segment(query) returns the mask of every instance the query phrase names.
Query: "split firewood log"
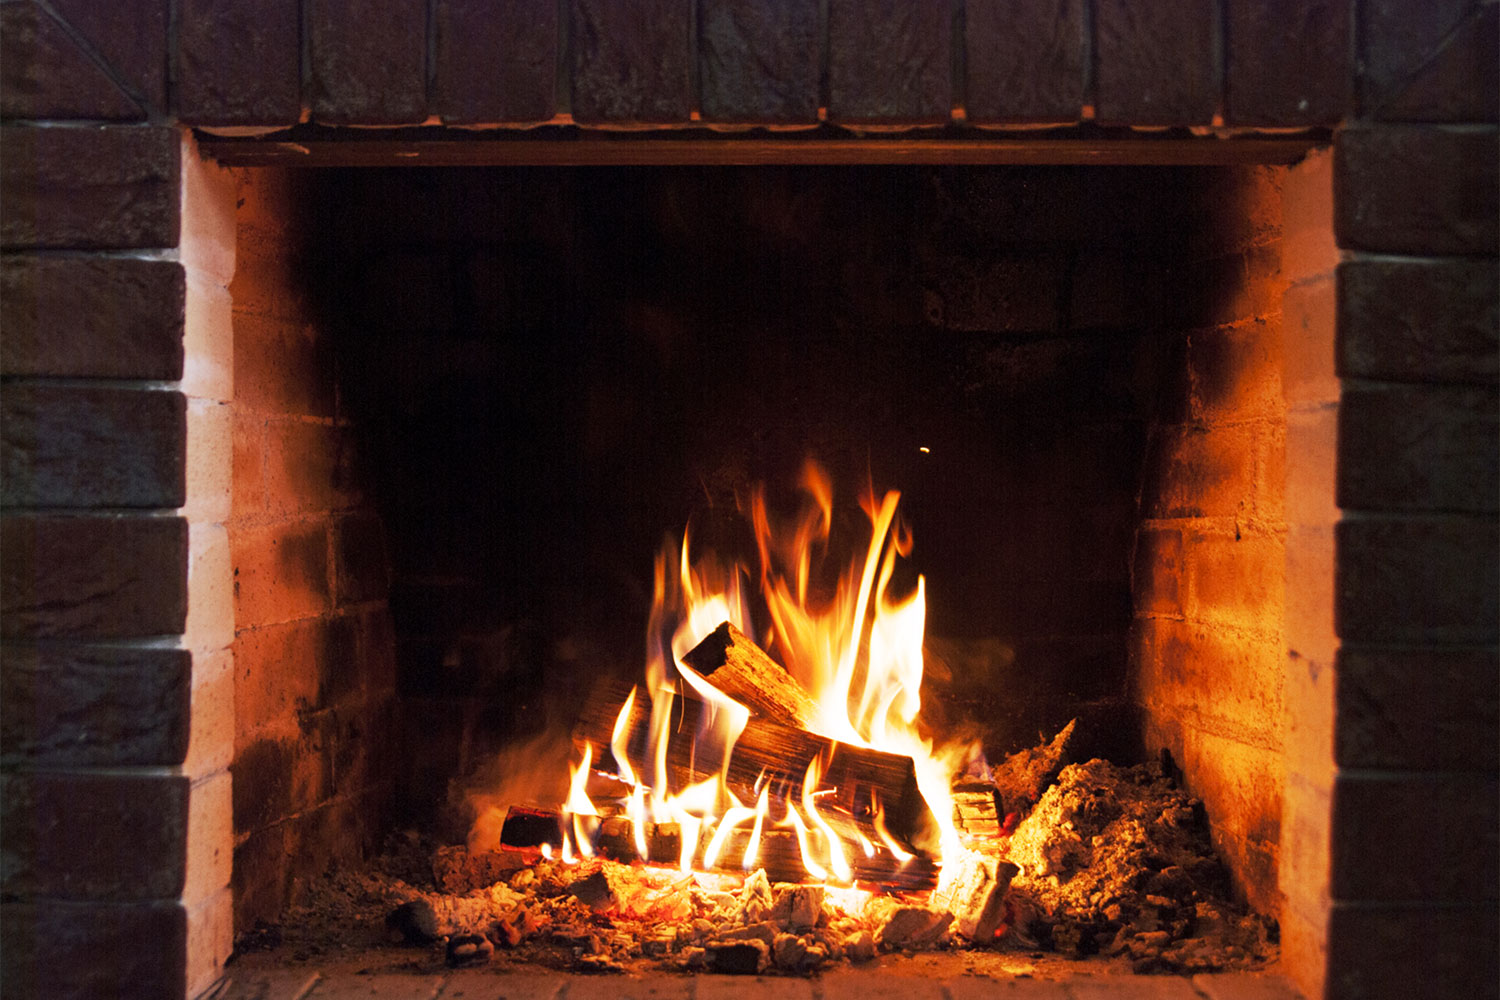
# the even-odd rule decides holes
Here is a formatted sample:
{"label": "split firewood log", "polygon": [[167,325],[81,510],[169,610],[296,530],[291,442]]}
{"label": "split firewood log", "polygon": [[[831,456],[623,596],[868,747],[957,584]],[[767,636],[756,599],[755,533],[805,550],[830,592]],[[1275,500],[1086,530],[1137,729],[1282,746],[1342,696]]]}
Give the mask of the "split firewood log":
{"label": "split firewood log", "polygon": [[717,689],[745,705],[758,716],[780,724],[806,730],[813,729],[817,713],[814,700],[801,684],[730,622],[725,621],[682,658],[686,664],[709,679]]}

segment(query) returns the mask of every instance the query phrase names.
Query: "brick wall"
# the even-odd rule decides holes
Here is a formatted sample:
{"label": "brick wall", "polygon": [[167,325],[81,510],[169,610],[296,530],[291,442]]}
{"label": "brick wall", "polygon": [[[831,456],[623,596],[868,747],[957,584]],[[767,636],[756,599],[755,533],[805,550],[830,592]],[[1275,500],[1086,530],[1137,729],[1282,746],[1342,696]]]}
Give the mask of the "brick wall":
{"label": "brick wall", "polygon": [[243,933],[258,920],[274,921],[304,882],[335,862],[356,860],[368,852],[386,821],[391,790],[393,645],[388,606],[389,573],[384,531],[355,469],[355,439],[339,404],[335,360],[320,316],[312,309],[303,244],[312,230],[304,178],[290,171],[242,171],[238,178],[238,265],[229,291],[233,301],[233,507],[227,524],[234,579],[234,877],[236,926]]}
{"label": "brick wall", "polygon": [[1187,259],[1169,293],[1163,335],[1179,360],[1179,375],[1162,396],[1150,430],[1134,559],[1133,697],[1141,710],[1147,751],[1169,750],[1189,789],[1202,798],[1212,820],[1215,845],[1228,864],[1237,888],[1265,913],[1277,910],[1276,875],[1282,782],[1282,725],[1285,406],[1281,397],[1282,171],[1261,167],[1232,174],[1217,185],[1188,188],[1181,195],[1192,203],[1183,224]]}

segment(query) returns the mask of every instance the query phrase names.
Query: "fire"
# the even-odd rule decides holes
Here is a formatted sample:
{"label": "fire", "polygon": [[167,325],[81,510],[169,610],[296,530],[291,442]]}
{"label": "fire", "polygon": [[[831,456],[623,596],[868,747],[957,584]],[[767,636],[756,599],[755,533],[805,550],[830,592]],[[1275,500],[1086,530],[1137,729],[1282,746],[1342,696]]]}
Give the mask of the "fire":
{"label": "fire", "polygon": [[[812,696],[816,711],[807,728],[832,741],[909,757],[938,834],[933,856],[938,862],[961,851],[949,788],[968,748],[937,749],[918,732],[926,608],[924,580],[901,595],[894,584],[899,559],[910,554],[912,538],[896,517],[899,493],[869,494],[861,504],[871,527],[866,551],[841,572],[831,598],[814,599],[816,572],[828,553],[834,513],[832,486],[823,470],[809,461],[800,478],[808,502],[792,526],[773,525],[763,492],[757,490],[747,505],[760,559],[756,567],[692,557],[689,532],[679,548],[669,542],[657,558],[644,685],[631,691],[616,719],[608,751],[616,774],[632,790],[617,805],[632,823],[636,853],[651,861],[651,830],[675,831],[678,841],[675,863],[685,872],[736,857],[747,872],[756,866],[768,825],[794,832],[803,868],[813,879],[853,883],[850,849],[870,858],[883,851],[903,865],[915,856],[886,826],[885,804],[873,799],[864,827],[843,807],[819,801],[839,791],[821,787],[830,762],[819,755],[807,763],[800,789],[761,774],[753,806],[735,796],[729,778],[733,752],[750,719],[750,709],[720,691],[683,658],[723,621],[754,638],[748,583],[755,579],[770,625],[763,647],[775,650],[786,669]],[[599,812],[585,790],[594,750],[588,746],[573,769],[564,814],[564,858],[592,854],[589,839],[599,827]],[[681,697],[700,705],[692,747],[694,771],[709,776],[684,788],[670,788],[667,748]],[[741,837],[747,837],[743,851],[729,849]]]}

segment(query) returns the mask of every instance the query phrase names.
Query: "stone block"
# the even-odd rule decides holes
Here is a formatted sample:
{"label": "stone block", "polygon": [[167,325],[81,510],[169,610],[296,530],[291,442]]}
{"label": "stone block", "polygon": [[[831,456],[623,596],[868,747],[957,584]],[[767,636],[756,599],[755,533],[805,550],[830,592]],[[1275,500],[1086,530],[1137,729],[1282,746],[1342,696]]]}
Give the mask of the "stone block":
{"label": "stone block", "polygon": [[334,572],[334,599],[337,606],[382,599],[389,595],[391,572],[382,519],[374,512],[359,512],[335,519],[333,526]]}
{"label": "stone block", "polygon": [[1184,267],[1166,305],[1164,320],[1189,328],[1194,328],[1236,323],[1255,318],[1264,318],[1278,310],[1283,286],[1280,276],[1280,247],[1271,242],[1191,263]]}
{"label": "stone block", "polygon": [[232,795],[230,774],[226,769],[193,781],[189,793],[187,822],[188,826],[185,879],[182,897],[184,904],[192,909],[216,896],[230,884],[234,833],[232,818]]}
{"label": "stone block", "polygon": [[[263,735],[237,747],[234,761],[230,769],[232,776],[233,825],[237,834],[261,830],[314,808],[328,799],[333,789],[332,747],[322,745],[314,725],[308,725],[309,734]],[[296,730],[296,720],[287,720],[286,725]]]}
{"label": "stone block", "polygon": [[434,9],[434,49],[436,64],[433,71],[432,112],[448,124],[534,123],[549,120],[557,113],[556,84],[559,37],[558,5],[550,0],[536,0],[498,5],[480,0],[437,0]]}
{"label": "stone block", "polygon": [[355,474],[354,437],[347,428],[311,420],[277,419],[266,424],[264,480],[268,513],[287,515],[336,510],[354,505],[362,497]]}
{"label": "stone block", "polygon": [[229,518],[232,506],[233,407],[213,400],[189,399],[187,408],[186,449],[187,458],[186,481],[186,498],[181,513],[195,523],[222,523]]}
{"label": "stone block", "polygon": [[0,546],[6,554],[0,574],[0,633],[9,638],[122,638],[180,634],[185,624],[187,596],[187,525],[183,519],[160,517],[104,517],[10,514],[0,519]]}
{"label": "stone block", "polygon": [[709,121],[757,123],[816,123],[818,114],[822,38],[819,5],[815,0],[790,0],[772,5],[750,0],[705,0],[699,7],[699,63],[703,117]]}
{"label": "stone block", "polygon": [[82,901],[120,901],[176,898],[184,885],[189,782],[187,778],[159,775],[38,773],[0,776],[0,796],[5,812],[6,844],[0,871],[0,885],[8,898],[44,897]]}
{"label": "stone block", "polygon": [[145,111],[74,41],[63,24],[39,4],[29,0],[0,7],[0,115],[7,119],[83,119],[124,121],[144,119]]}
{"label": "stone block", "polygon": [[346,618],[313,618],[254,628],[242,628],[235,638],[234,653],[236,673],[236,723],[240,741],[258,730],[328,705],[323,690],[331,677],[358,676],[357,637]]}
{"label": "stone block", "polygon": [[1220,84],[1215,68],[1214,50],[1218,30],[1215,5],[1207,0],[1186,0],[1180,3],[1143,5],[1125,0],[1099,0],[1094,15],[1095,45],[1096,119],[1103,124],[1148,125],[1209,125],[1218,108]]}
{"label": "stone block", "polygon": [[13,375],[150,379],[172,380],[181,377],[183,358],[182,340],[185,287],[181,265],[171,261],[108,257],[37,257],[17,255],[7,257],[0,271],[0,323],[6,334],[0,341],[0,374]]}
{"label": "stone block", "polygon": [[1338,502],[1342,508],[1359,510],[1493,512],[1500,508],[1500,387],[1466,386],[1355,384],[1345,389],[1339,413]]}
{"label": "stone block", "polygon": [[1282,300],[1282,362],[1281,385],[1285,401],[1289,406],[1337,402],[1341,388],[1336,372],[1337,302],[1335,282],[1330,275],[1291,285],[1284,293]]}
{"label": "stone block", "polygon": [[1493,902],[1472,906],[1434,907],[1351,903],[1335,904],[1329,914],[1327,937],[1327,973],[1324,1000],[1367,1000],[1378,997],[1462,997],[1491,1000],[1500,995],[1500,922]]}
{"label": "stone block", "polygon": [[232,761],[236,722],[236,681],[233,649],[193,654],[191,705],[191,718],[187,755],[182,764],[183,773],[196,778],[227,769]]}
{"label": "stone block", "polygon": [[1500,658],[1494,649],[1370,649],[1347,646],[1339,652],[1336,688],[1338,710],[1335,728],[1335,747],[1340,767],[1391,770],[1500,770],[1496,747],[1500,747]]}
{"label": "stone block", "polygon": [[155,119],[168,115],[167,73],[168,69],[169,0],[121,0],[115,3],[100,4],[91,0],[51,0],[51,7],[80,35],[107,66],[113,78]]}
{"label": "stone block", "polygon": [[230,293],[215,280],[197,271],[188,271],[187,276],[183,342],[186,355],[181,386],[182,391],[191,397],[228,402],[234,398],[235,391],[233,314]]}
{"label": "stone block", "polygon": [[311,325],[248,313],[235,313],[233,320],[233,337],[235,388],[234,405],[270,415],[332,417],[335,413],[334,357],[330,344]]}
{"label": "stone block", "polygon": [[252,5],[226,0],[184,0],[178,15],[178,117],[186,124],[201,126],[288,126],[296,124],[301,116],[300,41],[300,7],[297,0],[263,0]]}
{"label": "stone block", "polygon": [[30,645],[8,642],[0,652],[0,760],[8,766],[27,764],[51,767],[150,765],[172,765],[182,761],[188,741],[191,658],[186,650],[67,644]]}
{"label": "stone block", "polygon": [[1421,255],[1495,254],[1500,247],[1500,133],[1494,129],[1394,126],[1343,127],[1335,138],[1335,229],[1342,249]]}
{"label": "stone block", "polygon": [[1303,160],[1281,172],[1281,211],[1282,273],[1289,282],[1301,282],[1313,276],[1331,274],[1340,258],[1333,230],[1333,157],[1331,147],[1322,147],[1308,153]]}
{"label": "stone block", "polygon": [[1500,565],[1495,558],[1500,536],[1495,518],[1451,515],[1382,519],[1373,517],[1342,521],[1337,525],[1336,628],[1344,642],[1494,644],[1500,637],[1500,621],[1494,611],[1500,604]]}
{"label": "stone block", "polygon": [[1410,900],[1478,902],[1492,900],[1500,871],[1500,788],[1493,773],[1425,775],[1421,774],[1362,775],[1346,773],[1335,779],[1331,821],[1333,900]]}
{"label": "stone block", "polygon": [[189,527],[189,546],[188,613],[181,644],[196,653],[211,653],[228,647],[232,641],[235,627],[234,572],[231,547],[227,530],[220,523],[195,523]]}
{"label": "stone block", "polygon": [[188,958],[186,972],[186,997],[193,998],[205,996],[222,976],[226,962],[230,959],[234,946],[233,903],[231,891],[227,887],[213,897],[188,910],[186,942]]}
{"label": "stone block", "polygon": [[180,393],[151,390],[61,387],[45,385],[11,385],[0,400],[0,504],[25,507],[179,507],[185,502],[186,402]]}
{"label": "stone block", "polygon": [[1340,375],[1396,381],[1474,382],[1494,384],[1500,381],[1500,285],[1494,280],[1498,264],[1492,259],[1403,260],[1356,257],[1341,264],[1337,272],[1338,368]]}
{"label": "stone block", "polygon": [[1336,502],[1337,438],[1338,404],[1300,407],[1288,413],[1286,433],[1285,518],[1293,526],[1328,526],[1338,520],[1339,510]]}
{"label": "stone block", "polygon": [[1362,73],[1361,92],[1363,111],[1379,119],[1396,121],[1495,122],[1500,115],[1500,45],[1500,21],[1494,4],[1443,0],[1418,5],[1402,0],[1373,0],[1363,6],[1359,36]]}
{"label": "stone block", "polygon": [[1226,73],[1225,122],[1230,125],[1286,126],[1336,124],[1352,112],[1351,17],[1352,0],[1316,0],[1285,7],[1248,0],[1230,0],[1226,5]]}
{"label": "stone block", "polygon": [[1190,384],[1190,414],[1193,419],[1209,423],[1258,418],[1273,420],[1283,412],[1281,323],[1260,318],[1240,324],[1189,333],[1187,349],[1187,372]]}
{"label": "stone block", "polygon": [[354,0],[308,0],[305,13],[310,65],[309,100],[313,122],[330,125],[417,125],[426,119],[427,10],[423,0],[394,0],[374,7]]}
{"label": "stone block", "polygon": [[1259,534],[1249,529],[1232,534],[1222,534],[1210,531],[1185,532],[1184,553],[1188,590],[1187,614],[1193,620],[1212,624],[1231,625],[1248,632],[1273,635],[1278,632],[1284,605],[1284,543],[1280,534]]}
{"label": "stone block", "polygon": [[965,10],[965,112],[970,123],[1075,122],[1081,118],[1084,99],[1087,36],[1083,0],[969,0]]}
{"label": "stone block", "polygon": [[828,119],[840,123],[938,124],[949,120],[952,110],[952,31],[950,7],[944,0],[828,0]]}
{"label": "stone block", "polygon": [[1185,610],[1186,588],[1183,571],[1183,534],[1179,528],[1161,528],[1141,531],[1138,537],[1135,552],[1135,568],[1132,576],[1136,616],[1149,615],[1181,616]]}
{"label": "stone block", "polygon": [[1152,716],[1180,719],[1182,724],[1227,734],[1266,748],[1278,746],[1281,740],[1283,693],[1282,663],[1284,655],[1281,643],[1270,637],[1251,636],[1193,622],[1159,618],[1136,622],[1138,669],[1136,696]]}
{"label": "stone block", "polygon": [[0,968],[0,992],[15,998],[45,997],[49,1000],[90,1000],[106,996],[129,1000],[151,1000],[184,995],[188,926],[185,911],[178,902],[76,903],[49,900],[34,902],[6,902],[0,905],[0,944],[7,958]]}
{"label": "stone block", "polygon": [[1284,446],[1266,426],[1254,422],[1206,427],[1187,425],[1162,428],[1149,445],[1142,497],[1142,514],[1149,518],[1210,517],[1247,517],[1257,513],[1281,515],[1281,464],[1273,459],[1273,452],[1284,451]]}
{"label": "stone block", "polygon": [[282,522],[231,531],[230,540],[234,567],[235,621],[238,628],[277,623],[324,614],[329,606],[328,552],[327,525],[323,519],[308,521]]}
{"label": "stone block", "polygon": [[692,68],[691,50],[692,10],[687,0],[570,0],[567,7],[572,89],[571,113],[576,121],[587,124],[677,124],[688,122],[692,104],[691,82]]}
{"label": "stone block", "polygon": [[106,126],[95,128],[30,127],[10,125],[0,128],[0,199],[8,206],[0,220],[0,244],[10,248],[130,249],[175,246],[178,241],[180,155],[177,129],[167,127]]}
{"label": "stone block", "polygon": [[1334,627],[1335,530],[1332,523],[1316,525],[1291,524],[1286,534],[1286,586],[1284,636],[1289,657],[1303,669],[1330,675],[1338,642]]}
{"label": "stone block", "polygon": [[1061,256],[1055,253],[1037,252],[1023,254],[975,256],[937,256],[922,263],[927,320],[949,331],[993,333],[1015,332],[1038,333],[1059,331],[1062,322],[1061,309],[1064,275]]}

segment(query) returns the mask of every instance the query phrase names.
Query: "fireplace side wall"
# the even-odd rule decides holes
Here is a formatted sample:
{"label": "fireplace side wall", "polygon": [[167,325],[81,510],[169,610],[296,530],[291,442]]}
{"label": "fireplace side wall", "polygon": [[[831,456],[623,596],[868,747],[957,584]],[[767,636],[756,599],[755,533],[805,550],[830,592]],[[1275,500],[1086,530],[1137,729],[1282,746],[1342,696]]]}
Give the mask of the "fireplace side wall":
{"label": "fireplace side wall", "polygon": [[356,860],[367,853],[384,826],[392,786],[388,761],[394,689],[394,647],[388,607],[389,573],[383,526],[362,488],[352,430],[340,410],[334,358],[308,296],[304,247],[310,225],[305,176],[282,170],[238,171],[238,262],[233,283],[233,504],[227,527],[234,574],[234,876],[236,929],[243,934],[261,920],[275,921],[303,884],[334,862]]}
{"label": "fireplace side wall", "polygon": [[1262,912],[1277,912],[1276,881],[1282,783],[1281,688],[1284,541],[1283,480],[1286,422],[1281,390],[1282,170],[1261,168],[1224,174],[1218,183],[1192,189],[1185,272],[1177,275],[1167,310],[1174,328],[1166,333],[1181,374],[1164,395],[1150,430],[1134,562],[1133,697],[1142,714],[1144,742],[1149,753],[1168,750],[1186,785],[1207,807],[1216,847],[1230,869],[1235,888]]}

